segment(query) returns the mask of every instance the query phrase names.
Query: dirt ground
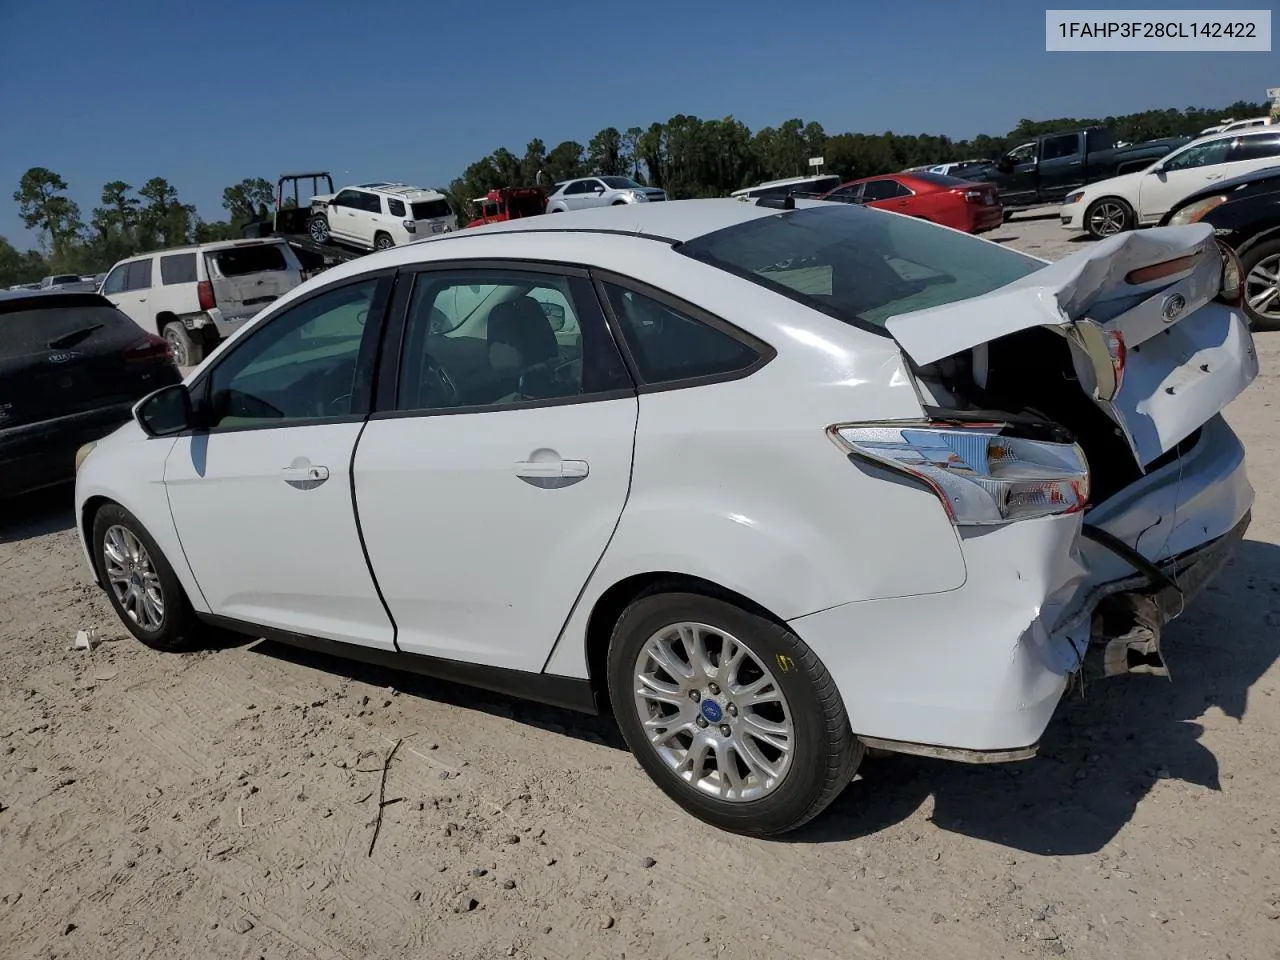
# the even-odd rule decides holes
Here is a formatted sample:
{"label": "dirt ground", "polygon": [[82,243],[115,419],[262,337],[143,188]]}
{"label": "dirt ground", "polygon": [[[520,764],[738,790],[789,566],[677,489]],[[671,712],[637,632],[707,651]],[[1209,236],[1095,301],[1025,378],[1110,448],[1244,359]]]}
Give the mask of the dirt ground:
{"label": "dirt ground", "polygon": [[[986,769],[906,757],[873,759],[826,814],[799,834],[769,843],[722,834],[685,815],[648,782],[607,723],[445,684],[417,680],[263,644],[230,646],[182,656],[154,654],[127,637],[82,566],[66,489],[5,505],[0,524],[0,942],[6,958],[496,958],[992,958],[1029,956],[1241,960],[1280,957],[1280,667],[1280,509],[1276,500],[1279,336],[1259,337],[1263,374],[1228,416],[1247,444],[1258,498],[1252,527],[1233,565],[1166,636],[1173,679],[1137,678],[1098,683],[1063,703],[1034,761]],[[1050,258],[1073,249],[1052,219],[1017,219],[996,237]],[[81,628],[98,628],[108,640],[90,653],[68,649]],[[387,770],[382,824],[373,844],[385,757],[404,738]]]}

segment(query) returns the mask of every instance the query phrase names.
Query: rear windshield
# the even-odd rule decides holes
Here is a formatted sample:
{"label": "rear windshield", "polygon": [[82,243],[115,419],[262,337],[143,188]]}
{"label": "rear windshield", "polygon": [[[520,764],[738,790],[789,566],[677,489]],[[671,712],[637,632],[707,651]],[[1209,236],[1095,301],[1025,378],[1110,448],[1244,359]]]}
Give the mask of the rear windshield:
{"label": "rear windshield", "polygon": [[942,188],[973,187],[972,181],[953,176],[928,172],[910,173],[912,179],[931,184]]}
{"label": "rear windshield", "polygon": [[59,284],[76,283],[81,282],[81,277],[78,275],[60,275],[51,278],[51,284]]}
{"label": "rear windshield", "polygon": [[215,251],[209,255],[216,263],[221,276],[228,278],[263,272],[287,270],[289,267],[280,244],[261,244]]}
{"label": "rear windshield", "polygon": [[890,317],[985,294],[1042,268],[1045,264],[1028,256],[955,231],[940,228],[920,220],[844,204],[824,204],[757,219],[699,237],[677,247],[681,253],[744,278],[843,321],[880,329]]}
{"label": "rear windshield", "polygon": [[12,358],[59,349],[59,339],[66,341],[64,349],[78,349],[96,339],[117,336],[123,331],[137,330],[140,339],[143,334],[128,317],[108,304],[35,306],[28,301],[23,309],[6,310],[0,301],[0,358]]}
{"label": "rear windshield", "polygon": [[441,198],[433,200],[415,202],[411,204],[413,219],[418,220],[436,219],[450,216],[452,212],[446,200]]}

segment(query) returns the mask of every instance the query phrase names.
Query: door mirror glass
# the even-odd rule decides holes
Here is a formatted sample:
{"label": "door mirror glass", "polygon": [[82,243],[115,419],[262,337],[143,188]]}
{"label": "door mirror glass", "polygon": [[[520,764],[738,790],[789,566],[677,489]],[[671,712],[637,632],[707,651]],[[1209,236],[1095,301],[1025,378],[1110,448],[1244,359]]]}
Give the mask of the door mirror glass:
{"label": "door mirror glass", "polygon": [[195,426],[195,417],[190,394],[185,384],[175,384],[160,389],[147,396],[136,405],[134,415],[136,422],[148,436],[157,437],[175,435]]}
{"label": "door mirror glass", "polygon": [[566,320],[565,311],[564,307],[556,303],[540,302],[539,305],[553,331],[559,332],[564,328]]}

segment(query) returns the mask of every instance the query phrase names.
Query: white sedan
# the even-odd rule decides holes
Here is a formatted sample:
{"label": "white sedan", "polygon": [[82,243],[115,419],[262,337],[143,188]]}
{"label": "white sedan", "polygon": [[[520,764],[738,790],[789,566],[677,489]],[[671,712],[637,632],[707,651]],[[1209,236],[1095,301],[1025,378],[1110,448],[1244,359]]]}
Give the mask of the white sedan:
{"label": "white sedan", "polygon": [[1092,619],[1108,628],[1092,635],[1107,672],[1162,671],[1160,627],[1221,566],[1247,525],[1252,501],[1241,444],[1219,413],[1258,370],[1231,260],[1202,225],[1120,236],[1053,265],[923,221],[851,205],[789,200],[688,200],[509,222],[397,248],[334,268],[282,297],[178,384],[139,402],[134,422],[79,454],[75,509],[90,571],[134,637],[161,651],[197,645],[207,624],[588,711],[611,710],[642,767],[683,808],[724,829],[760,835],[787,832],[818,814],[848,784],[867,746],[979,762],[1028,758],[1090,647]]}
{"label": "white sedan", "polygon": [[1077,232],[1083,231],[1095,238],[1108,237],[1137,227],[1155,224],[1182,199],[1217,182],[1280,164],[1280,133],[1269,126],[1200,138],[1168,154],[1145,169],[1100,181],[1071,192],[1065,198],[1060,214],[1062,228]]}

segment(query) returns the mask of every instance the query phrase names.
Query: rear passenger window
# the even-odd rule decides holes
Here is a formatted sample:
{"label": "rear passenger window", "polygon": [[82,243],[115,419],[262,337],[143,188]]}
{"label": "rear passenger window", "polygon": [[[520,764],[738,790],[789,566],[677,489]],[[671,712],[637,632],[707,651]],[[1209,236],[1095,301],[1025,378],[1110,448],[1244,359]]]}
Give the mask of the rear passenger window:
{"label": "rear passenger window", "polygon": [[145,290],[151,288],[152,260],[148,258],[143,260],[130,262],[127,266],[127,275],[124,290],[129,291]]}
{"label": "rear passenger window", "polygon": [[1236,162],[1280,158],[1280,134],[1270,134],[1268,135],[1255,135],[1239,138],[1236,142],[1228,161]]}
{"label": "rear passenger window", "polygon": [[647,384],[661,384],[712,376],[728,375],[747,370],[761,360],[760,352],[730,334],[674,310],[651,298],[611,284],[604,284],[608,298],[641,376]]}
{"label": "rear passenger window", "polygon": [[162,284],[166,285],[196,282],[196,256],[194,252],[167,256],[160,258]]}
{"label": "rear passenger window", "polygon": [[395,198],[387,198],[388,211],[392,216],[403,217],[406,215],[406,208],[404,202]]}

